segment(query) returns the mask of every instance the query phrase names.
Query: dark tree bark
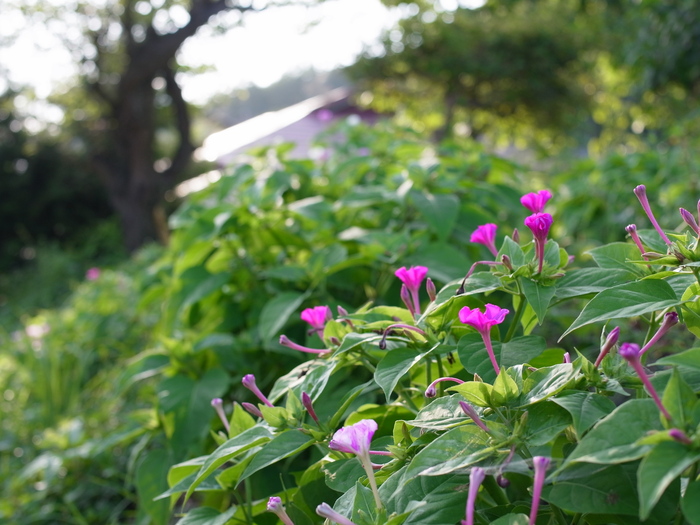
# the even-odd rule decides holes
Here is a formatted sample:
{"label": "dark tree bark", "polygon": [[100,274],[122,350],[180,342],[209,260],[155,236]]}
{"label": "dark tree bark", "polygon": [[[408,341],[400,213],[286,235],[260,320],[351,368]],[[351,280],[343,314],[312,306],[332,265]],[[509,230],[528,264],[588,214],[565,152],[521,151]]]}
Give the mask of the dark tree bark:
{"label": "dark tree bark", "polygon": [[[153,27],[148,28],[144,39],[138,42],[133,38],[132,3],[126,1],[121,21],[126,59],[116,87],[110,94],[98,81],[91,84],[91,91],[105,103],[109,109],[107,132],[109,139],[93,157],[94,164],[106,187],[112,204],[120,219],[127,247],[131,252],[149,241],[163,240],[162,232],[159,233],[158,208],[162,205],[164,193],[178,182],[189,162],[194,148],[190,135],[190,120],[187,106],[175,77],[175,54],[186,39],[190,37],[214,15],[228,9],[247,10],[251,8],[233,5],[225,0],[192,0],[189,10],[190,20],[188,24],[171,33],[159,35]],[[164,78],[172,112],[173,125],[178,135],[178,144],[175,152],[171,155],[169,168],[159,171],[154,167],[156,126],[155,103],[156,92],[152,81],[157,77]]]}

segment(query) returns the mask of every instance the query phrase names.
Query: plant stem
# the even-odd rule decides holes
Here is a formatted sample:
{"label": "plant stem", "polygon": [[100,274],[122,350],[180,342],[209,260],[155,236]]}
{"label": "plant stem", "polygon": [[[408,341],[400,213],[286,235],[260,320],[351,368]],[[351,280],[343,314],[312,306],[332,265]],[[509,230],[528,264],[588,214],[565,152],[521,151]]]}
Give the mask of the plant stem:
{"label": "plant stem", "polygon": [[[439,377],[445,377],[446,375],[442,361],[441,355],[437,355],[437,363],[438,373]],[[441,397],[444,392],[444,390],[441,383],[438,386],[438,392]]]}
{"label": "plant stem", "polygon": [[417,414],[419,411],[418,407],[415,404],[404,388],[398,383],[396,388],[400,396],[408,406],[410,410]]}
{"label": "plant stem", "polygon": [[522,316],[527,305],[527,302],[521,288],[519,281],[516,281],[518,287],[518,291],[519,303],[516,309],[515,315],[512,321],[508,331],[505,337],[501,342],[506,343],[512,339],[515,334],[517,327],[520,323]]}
{"label": "plant stem", "polygon": [[432,360],[429,356],[425,358],[426,366],[426,384],[429,385],[432,383]]}

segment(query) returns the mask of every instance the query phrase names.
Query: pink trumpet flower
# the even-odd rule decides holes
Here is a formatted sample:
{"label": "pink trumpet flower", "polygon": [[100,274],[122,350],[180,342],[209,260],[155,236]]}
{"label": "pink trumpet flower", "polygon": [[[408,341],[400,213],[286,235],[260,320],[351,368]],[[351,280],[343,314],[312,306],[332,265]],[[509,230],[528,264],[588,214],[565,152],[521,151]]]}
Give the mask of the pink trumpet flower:
{"label": "pink trumpet flower", "polygon": [[538,259],[538,273],[542,272],[544,261],[544,254],[547,237],[553,221],[553,219],[551,215],[547,213],[535,213],[525,219],[524,224],[532,231],[535,241],[536,254]]}
{"label": "pink trumpet flower", "polygon": [[274,406],[259,389],[256,384],[255,376],[252,374],[248,374],[243,377],[242,382],[243,386],[250,390],[259,400],[269,407],[274,407]]}
{"label": "pink trumpet flower", "polygon": [[643,346],[639,352],[640,356],[644,355],[670,328],[678,324],[679,320],[677,312],[671,311],[664,314],[664,319],[661,325],[657,331],[647,343]]}
{"label": "pink trumpet flower", "polygon": [[410,295],[414,314],[421,314],[420,306],[419,291],[423,281],[428,273],[428,268],[423,266],[411,266],[410,268],[402,267],[395,271],[395,275],[402,281]]}
{"label": "pink trumpet flower", "polygon": [[382,509],[382,504],[378,492],[376,481],[374,476],[372,463],[370,457],[370,446],[372,438],[378,427],[377,423],[373,420],[365,419],[354,424],[337,430],[328,444],[330,449],[342,452],[355,454],[360,461],[368,477],[375,501],[377,509]]}
{"label": "pink trumpet flower", "polygon": [[503,322],[509,311],[492,304],[485,304],[485,312],[467,307],[463,307],[459,312],[459,318],[461,322],[475,328],[481,335],[492,364],[497,375],[500,371],[499,365],[495,357],[490,336],[491,327]]}
{"label": "pink trumpet flower", "polygon": [[286,512],[284,505],[282,503],[281,498],[277,497],[270,497],[267,504],[267,511],[271,512],[277,515],[284,525],[294,525],[293,521],[290,518]]}
{"label": "pink trumpet flower", "polygon": [[497,256],[498,251],[495,244],[495,238],[497,229],[497,225],[492,223],[488,223],[483,225],[478,226],[476,230],[470,235],[470,242],[481,244],[487,247],[494,256]]}
{"label": "pink trumpet flower", "polygon": [[332,351],[325,349],[315,349],[303,346],[293,342],[285,335],[281,335],[279,341],[280,345],[302,352],[323,355],[330,353]]}
{"label": "pink trumpet flower", "polygon": [[641,353],[639,345],[632,343],[624,343],[620,346],[619,355],[622,357],[632,366],[644,385],[647,391],[654,401],[662,414],[669,421],[673,420],[667,409],[663,405],[659,396],[648,377],[640,361],[640,357]]}
{"label": "pink trumpet flower", "polygon": [[460,407],[465,414],[473,420],[476,425],[489,434],[490,430],[489,429],[480,417],[472,405],[465,401],[460,401],[459,403]]}
{"label": "pink trumpet flower", "polygon": [[603,359],[617,342],[619,338],[620,328],[616,327],[607,335],[605,342],[601,348],[600,352],[595,362],[594,366],[599,367]]}
{"label": "pink trumpet flower", "polygon": [[486,476],[484,469],[479,467],[475,467],[471,470],[469,482],[468,497],[466,507],[466,519],[461,521],[461,525],[474,525],[475,506],[479,488]]}
{"label": "pink trumpet flower", "polygon": [[644,260],[649,260],[645,255],[644,257],[645,250],[643,246],[640,238],[637,232],[637,228],[635,224],[629,224],[625,229],[630,236],[642,255]]}
{"label": "pink trumpet flower", "polygon": [[633,190],[653,226],[667,245],[671,245],[672,243],[665,233],[663,231],[659,225],[651,209],[646,192],[646,187],[643,185],[639,185]]}
{"label": "pink trumpet flower", "polygon": [[692,214],[688,211],[683,208],[679,208],[681,216],[688,226],[690,226],[696,235],[700,235],[700,228],[697,222]]}
{"label": "pink trumpet flower", "polygon": [[300,318],[311,326],[310,333],[316,333],[320,336],[322,336],[325,325],[328,320],[332,319],[332,314],[330,308],[327,306],[318,306],[313,308],[307,308],[301,312]]}
{"label": "pink trumpet flower", "polygon": [[320,516],[338,524],[339,525],[356,525],[352,521],[346,518],[335,511],[326,503],[322,503],[316,507],[316,513]]}
{"label": "pink trumpet flower", "polygon": [[220,398],[213,398],[211,401],[211,405],[215,410],[219,418],[222,422],[225,429],[228,434],[230,427],[229,422],[223,409],[223,400]]}
{"label": "pink trumpet flower", "polygon": [[546,475],[546,471],[550,463],[550,459],[542,456],[535,456],[533,459],[534,474],[533,493],[533,498],[529,520],[529,525],[535,525],[536,520],[539,508],[541,494]]}
{"label": "pink trumpet flower", "polygon": [[521,197],[520,201],[523,206],[534,213],[542,213],[546,204],[552,198],[552,193],[548,190],[541,190],[535,193],[529,193]]}
{"label": "pink trumpet flower", "polygon": [[460,379],[451,377],[441,377],[432,381],[425,391],[424,395],[428,398],[432,398],[436,397],[437,393],[436,389],[436,385],[444,381],[451,381],[460,384],[464,383],[464,381]]}

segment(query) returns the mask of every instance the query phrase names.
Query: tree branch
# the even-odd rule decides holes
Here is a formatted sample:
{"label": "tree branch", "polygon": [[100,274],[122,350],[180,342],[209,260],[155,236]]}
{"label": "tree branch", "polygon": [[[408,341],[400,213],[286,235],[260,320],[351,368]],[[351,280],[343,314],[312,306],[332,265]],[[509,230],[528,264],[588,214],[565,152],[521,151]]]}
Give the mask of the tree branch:
{"label": "tree branch", "polygon": [[190,136],[191,124],[187,104],[183,98],[181,89],[176,80],[174,70],[169,64],[164,70],[164,77],[166,81],[166,91],[172,100],[172,104],[175,115],[176,127],[179,137],[179,141],[176,153],[173,155],[170,166],[163,174],[167,184],[172,187],[177,181],[178,175],[182,172],[189,162],[194,149]]}
{"label": "tree branch", "polygon": [[212,16],[226,10],[235,9],[241,12],[250,11],[261,11],[251,6],[247,7],[230,5],[229,0],[193,0],[189,11],[190,19],[187,24],[173,32],[161,35],[151,28],[147,32],[147,38],[141,43],[136,45],[133,50],[128,53],[130,60],[121,82],[128,88],[128,84],[135,84],[145,81],[150,81],[157,72],[165,68],[185,40],[196,33],[199,28],[207,23]]}

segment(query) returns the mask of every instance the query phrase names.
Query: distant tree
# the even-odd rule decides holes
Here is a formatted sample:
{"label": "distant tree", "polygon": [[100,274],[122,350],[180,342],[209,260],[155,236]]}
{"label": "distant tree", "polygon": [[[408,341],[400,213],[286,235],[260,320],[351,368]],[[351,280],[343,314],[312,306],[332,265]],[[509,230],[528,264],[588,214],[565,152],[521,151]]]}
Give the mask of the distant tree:
{"label": "distant tree", "polygon": [[560,129],[583,115],[576,110],[587,107],[587,98],[579,79],[586,69],[582,54],[585,48],[582,36],[571,29],[576,10],[554,9],[549,4],[546,9],[531,2],[507,2],[472,10],[463,8],[450,12],[435,11],[424,1],[423,9],[403,21],[387,36],[381,56],[366,55],[349,73],[357,78],[366,80],[377,101],[390,106],[406,108],[430,123],[426,110],[439,113],[442,119],[433,120],[437,138],[450,135],[457,121],[467,124],[474,135],[499,129]]}
{"label": "distant tree", "polygon": [[164,222],[160,208],[165,192],[182,179],[194,149],[190,112],[177,79],[180,69],[176,55],[182,44],[203,26],[210,23],[230,24],[223,13],[233,11],[241,13],[263,9],[266,2],[226,0],[123,0],[99,2],[77,0],[68,11],[52,2],[23,4],[28,16],[39,16],[61,32],[80,68],[81,86],[54,100],[65,103],[74,125],[79,125],[88,149],[92,166],[105,186],[110,202],[120,219],[127,248],[132,251],[144,243],[159,238]]}
{"label": "distant tree", "polygon": [[[77,244],[80,238],[83,242],[97,228],[97,224],[113,216],[105,190],[85,163],[85,156],[68,148],[63,137],[44,132],[38,133],[27,133],[22,116],[17,113],[14,101],[18,91],[10,89],[0,96],[0,221],[0,272],[8,271],[22,261],[33,257],[38,244],[55,242],[65,247]],[[120,250],[119,241],[110,244],[111,239],[99,239],[100,249]]]}

